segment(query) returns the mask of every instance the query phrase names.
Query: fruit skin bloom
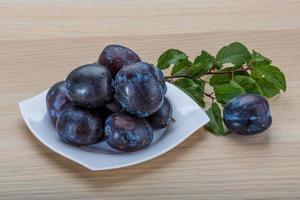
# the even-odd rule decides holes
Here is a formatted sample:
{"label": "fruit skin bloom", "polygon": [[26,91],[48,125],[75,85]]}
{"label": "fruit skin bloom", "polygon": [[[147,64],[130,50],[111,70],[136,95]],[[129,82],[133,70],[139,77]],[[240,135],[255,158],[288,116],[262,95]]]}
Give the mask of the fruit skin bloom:
{"label": "fruit skin bloom", "polygon": [[112,85],[113,85],[111,74],[107,68],[101,65],[97,64],[88,64],[79,67],[75,69],[67,76],[66,81],[66,94],[68,98],[73,104],[90,108],[94,108],[102,106],[111,100],[113,95],[113,89]]}
{"label": "fruit skin bloom", "polygon": [[100,55],[98,60],[99,64],[103,65],[107,67],[111,73],[113,77],[118,73],[118,71],[122,68],[141,61],[139,57],[135,52],[128,48],[120,45],[109,45],[105,47]]}
{"label": "fruit skin bloom", "polygon": [[77,146],[81,146],[94,144],[99,142],[104,139],[104,134],[102,128],[102,122],[101,115],[97,112],[93,111],[77,106],[70,106],[63,110],[60,115],[57,121],[56,125],[56,129],[61,140],[66,143]]}
{"label": "fruit skin bloom", "polygon": [[131,152],[143,149],[150,145],[153,139],[153,131],[150,124],[144,119],[131,116],[125,113],[116,113],[111,115],[106,119],[105,124],[105,133],[106,143],[111,147],[120,151]]}
{"label": "fruit skin bloom", "polygon": [[230,131],[237,134],[244,135],[251,135],[263,132],[271,126],[272,122],[272,118],[270,114],[269,105],[267,101],[264,97],[258,95],[252,94],[244,94],[246,95],[241,95],[234,98],[229,102],[227,104],[224,109],[223,115],[225,124]]}
{"label": "fruit skin bloom", "polygon": [[125,111],[133,115],[140,117],[146,117],[152,114],[158,110],[163,104],[165,88],[163,88],[162,84],[158,79],[155,72],[155,68],[149,64],[144,62],[140,62],[121,69],[118,73],[115,78],[115,97],[117,101],[121,104]]}
{"label": "fruit skin bloom", "polygon": [[49,90],[46,97],[46,102],[47,112],[50,118],[54,124],[55,124],[59,115],[63,108],[70,104],[70,102],[65,93],[66,88],[66,84],[65,81],[61,81],[56,83],[49,89]]}
{"label": "fruit skin bloom", "polygon": [[172,108],[171,104],[167,98],[165,96],[164,101],[164,102],[160,109],[145,119],[151,124],[151,125],[153,129],[161,129],[169,126],[172,120],[173,120],[172,115]]}

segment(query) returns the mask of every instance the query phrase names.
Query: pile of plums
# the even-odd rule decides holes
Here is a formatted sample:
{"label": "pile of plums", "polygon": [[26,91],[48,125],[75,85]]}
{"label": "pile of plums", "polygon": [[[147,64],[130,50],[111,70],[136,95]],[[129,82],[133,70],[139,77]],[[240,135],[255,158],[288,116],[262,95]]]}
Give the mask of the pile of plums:
{"label": "pile of plums", "polygon": [[77,146],[90,145],[104,141],[111,147],[117,150],[129,152],[140,150],[150,145],[153,139],[153,130],[158,129],[166,128],[172,120],[172,107],[165,95],[167,89],[162,72],[158,68],[151,64],[142,61],[137,54],[130,49],[126,47],[118,45],[110,45],[105,47],[100,55],[97,63],[89,64],[81,66],[73,70],[67,77],[65,81],[61,81],[53,85],[49,90],[46,97],[47,112],[55,126],[58,134],[62,141],[69,144]]}

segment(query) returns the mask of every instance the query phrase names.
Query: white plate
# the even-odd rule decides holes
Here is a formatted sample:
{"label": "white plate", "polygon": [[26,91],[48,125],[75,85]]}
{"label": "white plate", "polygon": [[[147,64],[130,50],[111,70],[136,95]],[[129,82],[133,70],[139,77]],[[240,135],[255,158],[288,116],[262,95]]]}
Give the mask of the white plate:
{"label": "white plate", "polygon": [[57,133],[47,114],[45,100],[47,90],[38,95],[27,100],[20,102],[19,106],[24,120],[31,132],[45,145],[57,153],[86,167],[91,170],[103,170],[119,168],[128,166],[143,162],[154,158],[170,150],[179,144],[201,127],[205,125],[210,120],[206,114],[192,99],[174,85],[167,83],[168,90],[166,96],[171,102],[173,109],[173,117],[176,121],[167,130],[159,131],[154,133],[155,137],[153,143],[148,147],[139,151],[131,153],[123,153],[115,151],[108,147],[105,142],[87,147],[81,148],[72,146],[61,142]]}

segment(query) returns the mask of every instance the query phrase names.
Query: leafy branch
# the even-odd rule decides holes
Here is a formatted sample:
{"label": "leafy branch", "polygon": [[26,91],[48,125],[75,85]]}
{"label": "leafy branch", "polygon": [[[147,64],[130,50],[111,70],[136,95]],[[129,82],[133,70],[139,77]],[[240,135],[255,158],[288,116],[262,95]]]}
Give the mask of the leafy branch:
{"label": "leafy branch", "polygon": [[[200,55],[195,58],[193,62],[189,60],[189,57],[182,51],[175,49],[170,49],[164,52],[158,59],[158,68],[163,69],[172,68],[170,75],[165,76],[166,80],[174,84],[181,89],[203,108],[207,102],[203,101],[205,96],[211,99],[211,105],[206,111],[211,121],[204,127],[216,135],[227,135],[228,131],[223,122],[222,117],[222,107],[233,98],[242,94],[248,93],[261,95],[270,98],[280,93],[280,91],[286,91],[286,80],[284,74],[277,67],[273,65],[271,60],[254,50],[250,53],[248,49],[242,44],[237,41],[220,49],[214,57],[206,51],[202,50]],[[214,91],[210,93],[204,91],[210,87],[210,91]],[[229,63],[232,67],[226,67]]]}

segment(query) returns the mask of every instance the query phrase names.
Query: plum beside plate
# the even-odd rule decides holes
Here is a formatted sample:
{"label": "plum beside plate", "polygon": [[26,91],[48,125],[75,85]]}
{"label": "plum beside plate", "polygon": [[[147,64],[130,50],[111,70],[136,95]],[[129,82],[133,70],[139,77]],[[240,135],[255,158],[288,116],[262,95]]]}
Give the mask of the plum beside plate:
{"label": "plum beside plate", "polygon": [[169,151],[182,142],[196,131],[207,123],[209,119],[205,112],[188,96],[174,85],[167,83],[167,91],[166,96],[171,102],[173,109],[173,117],[177,121],[171,124],[167,130],[154,131],[154,141],[150,146],[142,150],[130,153],[119,152],[110,148],[105,142],[85,147],[75,147],[61,142],[51,121],[47,114],[45,100],[47,90],[36,96],[24,101],[19,104],[22,116],[26,124],[33,134],[45,145],[57,153],[86,167],[91,170],[103,170],[114,169],[133,165],[152,159]]}

